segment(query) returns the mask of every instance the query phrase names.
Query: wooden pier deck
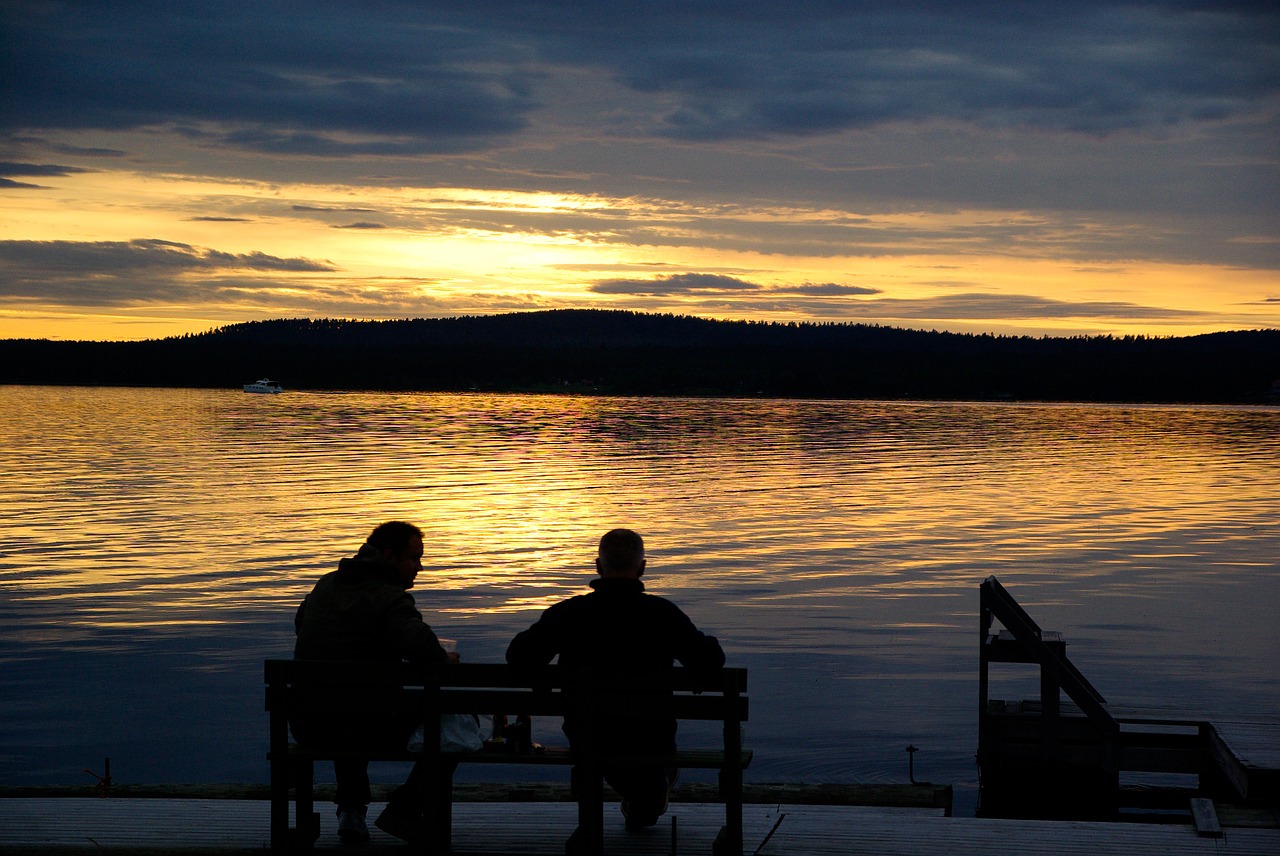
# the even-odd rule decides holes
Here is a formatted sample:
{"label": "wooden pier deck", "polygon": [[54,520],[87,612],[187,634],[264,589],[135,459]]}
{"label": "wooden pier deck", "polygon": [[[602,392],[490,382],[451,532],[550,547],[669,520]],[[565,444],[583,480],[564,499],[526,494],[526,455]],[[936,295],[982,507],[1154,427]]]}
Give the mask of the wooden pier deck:
{"label": "wooden pier deck", "polygon": [[[1280,851],[1280,828],[1226,827],[1220,837],[1202,836],[1192,825],[1008,820],[948,817],[938,808],[747,804],[744,818],[745,856],[818,856],[951,854],[1032,853],[1044,855],[1137,856],[1144,854],[1213,854],[1217,856],[1273,856]],[[0,798],[0,853],[30,856],[78,856],[82,854],[214,856],[266,853],[269,804],[260,800],[112,798]],[[564,802],[495,803],[481,802],[455,805],[454,854],[468,856],[559,856],[576,822],[575,805]],[[706,803],[675,803],[668,820],[642,834],[625,834],[615,806],[607,808],[607,852],[619,856],[669,856],[673,854],[710,854],[711,841],[723,817],[722,806]],[[336,836],[336,819],[326,810],[316,852],[356,854],[409,853],[404,845],[374,828],[368,845],[342,846]]]}

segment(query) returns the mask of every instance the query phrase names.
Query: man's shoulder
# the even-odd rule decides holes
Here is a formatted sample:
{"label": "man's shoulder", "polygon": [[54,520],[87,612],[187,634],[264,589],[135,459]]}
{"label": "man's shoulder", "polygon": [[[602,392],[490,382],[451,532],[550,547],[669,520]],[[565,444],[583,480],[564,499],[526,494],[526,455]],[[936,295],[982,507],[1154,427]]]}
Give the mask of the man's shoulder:
{"label": "man's shoulder", "polygon": [[665,596],[646,591],[633,592],[615,601],[616,605],[624,612],[655,624],[660,627],[670,627],[676,625],[692,624],[691,620],[681,607],[673,600]]}
{"label": "man's shoulder", "polygon": [[317,581],[308,598],[312,600],[364,601],[381,604],[391,604],[401,602],[414,603],[413,595],[385,575],[364,573],[348,568],[341,568],[324,575]]}
{"label": "man's shoulder", "polygon": [[315,582],[308,597],[313,598],[321,596],[340,585],[339,571],[335,570],[326,573],[319,577]]}
{"label": "man's shoulder", "polygon": [[681,614],[685,614],[683,610],[675,601],[668,597],[650,592],[646,591],[643,595],[645,603],[649,604],[652,608],[664,610]]}
{"label": "man's shoulder", "polygon": [[572,595],[557,602],[548,607],[544,612],[552,614],[570,613],[589,608],[594,603],[593,594],[589,592]]}

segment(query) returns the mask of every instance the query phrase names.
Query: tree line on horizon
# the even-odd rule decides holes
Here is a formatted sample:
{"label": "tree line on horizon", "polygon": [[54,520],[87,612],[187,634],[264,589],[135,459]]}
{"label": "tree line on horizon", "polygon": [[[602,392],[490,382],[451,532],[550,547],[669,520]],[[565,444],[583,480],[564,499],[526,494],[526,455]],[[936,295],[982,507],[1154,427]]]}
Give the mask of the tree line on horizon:
{"label": "tree line on horizon", "polygon": [[554,392],[623,395],[761,396],[803,398],[874,398],[1253,403],[1273,401],[1280,390],[1280,330],[1239,331],[1182,337],[1108,336],[1036,337],[951,333],[847,323],[727,321],[616,310],[554,310],[489,316],[379,321],[332,319],[282,319],[229,325],[202,333],[135,342],[0,340],[0,383],[234,388],[265,375],[281,382],[287,389]]}

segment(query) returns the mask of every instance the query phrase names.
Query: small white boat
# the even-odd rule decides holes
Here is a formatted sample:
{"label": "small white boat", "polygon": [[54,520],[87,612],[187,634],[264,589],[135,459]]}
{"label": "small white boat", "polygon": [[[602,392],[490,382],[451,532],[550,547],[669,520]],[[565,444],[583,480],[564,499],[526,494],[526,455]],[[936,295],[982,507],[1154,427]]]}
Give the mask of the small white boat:
{"label": "small white boat", "polygon": [[264,393],[268,394],[277,393],[282,393],[283,389],[279,383],[266,378],[264,378],[248,384],[244,384],[243,388],[245,393]]}

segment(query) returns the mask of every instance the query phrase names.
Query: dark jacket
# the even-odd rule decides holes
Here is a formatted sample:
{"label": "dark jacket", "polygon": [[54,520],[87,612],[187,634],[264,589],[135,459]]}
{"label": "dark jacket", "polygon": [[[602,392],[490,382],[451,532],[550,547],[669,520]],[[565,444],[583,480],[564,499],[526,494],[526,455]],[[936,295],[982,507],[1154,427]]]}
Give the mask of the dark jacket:
{"label": "dark jacket", "polygon": [[[321,577],[295,614],[295,658],[379,661],[446,662],[448,658],[431,628],[424,622],[413,599],[379,551],[366,545],[355,557],[342,560],[337,570]],[[301,743],[322,742],[354,749],[401,749],[418,723],[414,718],[374,712],[359,715],[332,713],[293,718],[290,724],[294,735]]]}
{"label": "dark jacket", "polygon": [[417,609],[413,598],[399,580],[393,567],[388,564],[377,550],[366,545],[355,557],[342,560],[337,570],[322,577],[300,606],[295,617],[296,642],[295,659],[398,660],[426,663],[447,661],[447,655]]}
{"label": "dark jacket", "polygon": [[[558,655],[561,666],[589,666],[598,674],[624,680],[633,676],[649,681],[672,668],[674,660],[689,668],[713,670],[724,666],[725,655],[717,639],[698,630],[693,623],[672,601],[646,593],[640,579],[602,578],[591,582],[592,593],[572,597],[548,608],[534,625],[514,637],[505,656],[509,664],[520,666],[545,665]],[[617,724],[628,736],[658,752],[674,749],[675,721],[665,720],[623,721]],[[564,727],[572,742],[576,723],[568,719]]]}

